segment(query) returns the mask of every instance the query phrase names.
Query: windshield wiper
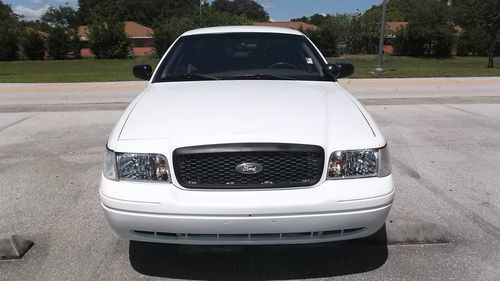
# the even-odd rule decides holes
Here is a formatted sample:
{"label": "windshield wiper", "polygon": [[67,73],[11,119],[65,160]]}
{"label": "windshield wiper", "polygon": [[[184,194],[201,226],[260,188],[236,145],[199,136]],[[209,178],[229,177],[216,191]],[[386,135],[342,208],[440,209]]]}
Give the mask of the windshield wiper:
{"label": "windshield wiper", "polygon": [[296,80],[293,78],[270,74],[248,74],[246,75],[231,75],[218,77],[221,78],[219,79],[226,80],[245,79],[251,80],[253,79],[272,80]]}
{"label": "windshield wiper", "polygon": [[200,74],[181,74],[179,75],[171,75],[164,77],[161,78],[161,81],[188,81],[207,80],[219,80],[219,78],[213,76]]}

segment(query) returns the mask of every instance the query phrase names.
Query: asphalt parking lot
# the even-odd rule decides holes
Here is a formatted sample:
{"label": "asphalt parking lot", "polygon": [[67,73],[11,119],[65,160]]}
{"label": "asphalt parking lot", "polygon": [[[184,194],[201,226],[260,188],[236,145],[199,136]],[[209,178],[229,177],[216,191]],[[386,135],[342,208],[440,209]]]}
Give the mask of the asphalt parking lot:
{"label": "asphalt parking lot", "polygon": [[345,80],[342,84],[365,104],[387,138],[391,149],[397,193],[387,224],[432,224],[445,231],[449,243],[396,243],[376,244],[358,242],[321,244],[305,246],[243,247],[181,247],[132,243],[119,239],[108,226],[99,205],[98,182],[106,139],[112,127],[129,101],[144,88],[144,82],[55,84],[0,84],[0,233],[18,233],[34,241],[34,247],[20,260],[0,261],[0,280],[155,280],[160,277],[169,279],[248,280],[278,279],[401,280],[500,280],[500,78],[437,78],[422,79]]}

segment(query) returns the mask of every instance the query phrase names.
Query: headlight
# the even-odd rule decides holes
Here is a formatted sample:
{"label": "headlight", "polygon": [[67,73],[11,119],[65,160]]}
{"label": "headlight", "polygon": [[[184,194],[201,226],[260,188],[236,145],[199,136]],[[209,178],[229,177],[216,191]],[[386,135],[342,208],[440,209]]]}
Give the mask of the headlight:
{"label": "headlight", "polygon": [[378,149],[351,150],[349,151],[337,151],[331,154],[328,166],[328,179],[343,179],[350,178],[373,177],[377,176],[382,177],[388,176],[391,172],[391,167],[387,145],[382,148]]}
{"label": "headlight", "polygon": [[170,174],[168,164],[165,156],[157,154],[118,153],[113,152],[108,150],[106,154],[103,173],[106,178],[113,180],[138,181],[150,181],[171,182]]}

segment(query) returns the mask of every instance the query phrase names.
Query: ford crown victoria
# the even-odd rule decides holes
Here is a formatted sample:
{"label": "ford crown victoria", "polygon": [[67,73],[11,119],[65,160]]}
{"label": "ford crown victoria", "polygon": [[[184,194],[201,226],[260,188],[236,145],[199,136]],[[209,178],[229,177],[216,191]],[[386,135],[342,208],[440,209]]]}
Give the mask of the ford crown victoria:
{"label": "ford crown victoria", "polygon": [[203,245],[290,244],[323,242],[362,238],[373,234],[383,226],[391,207],[395,191],[386,140],[364,107],[336,81],[353,73],[353,66],[347,63],[329,64],[310,40],[303,34],[295,30],[267,27],[240,26],[206,28],[187,32],[175,41],[154,70],[148,65],[135,66],[133,71],[136,77],[150,81],[144,91],[129,105],[109,137],[100,186],[100,198],[109,224],[122,238],[138,241]]}

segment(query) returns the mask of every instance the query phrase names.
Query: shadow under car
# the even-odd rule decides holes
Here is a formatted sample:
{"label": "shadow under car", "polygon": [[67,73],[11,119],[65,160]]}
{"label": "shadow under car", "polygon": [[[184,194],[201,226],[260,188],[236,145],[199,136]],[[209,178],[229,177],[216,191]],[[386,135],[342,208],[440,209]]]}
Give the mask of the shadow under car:
{"label": "shadow under car", "polygon": [[322,278],[360,273],[374,270],[382,266],[388,258],[387,244],[385,226],[372,238],[339,242],[299,245],[251,246],[193,246],[149,243],[130,241],[129,256],[132,267],[139,273],[150,276],[194,280],[263,280],[276,279],[280,280],[295,279]]}

